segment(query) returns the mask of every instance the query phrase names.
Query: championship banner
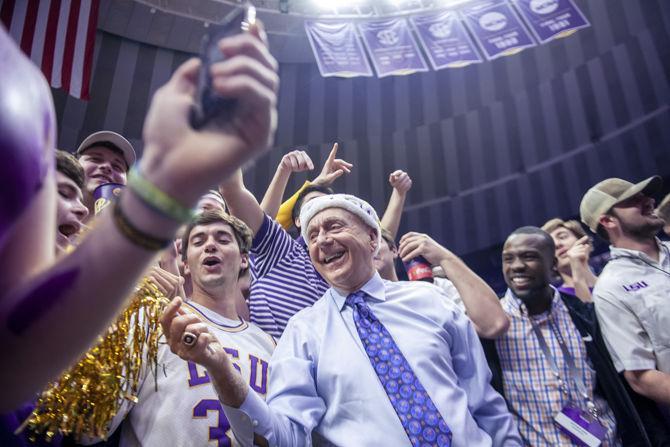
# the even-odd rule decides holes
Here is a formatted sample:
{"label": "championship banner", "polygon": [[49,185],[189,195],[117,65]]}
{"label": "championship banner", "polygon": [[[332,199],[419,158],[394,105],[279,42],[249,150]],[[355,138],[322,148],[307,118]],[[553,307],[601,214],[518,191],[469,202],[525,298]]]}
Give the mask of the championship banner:
{"label": "championship banner", "polygon": [[432,66],[436,70],[448,68],[462,67],[474,63],[482,63],[482,58],[478,53],[476,47],[467,32],[457,13],[452,11],[442,11],[433,14],[413,17],[410,19],[422,44]]}
{"label": "championship banner", "polygon": [[358,25],[365,44],[369,52],[377,74],[380,78],[391,75],[402,75],[429,70],[413,37],[406,18],[394,18],[393,19],[363,22]]}
{"label": "championship banner", "polygon": [[521,14],[529,25],[535,37],[542,43],[558,38],[569,36],[579,29],[590,26],[589,22],[577,7],[571,0],[514,0]]}
{"label": "championship banner", "polygon": [[372,70],[366,57],[365,52],[356,31],[355,24],[348,22],[327,22],[305,21],[305,30],[316,59],[320,73],[324,77],[337,76],[342,77],[373,76]]}
{"label": "championship banner", "polygon": [[514,9],[507,3],[490,1],[473,7],[461,9],[461,11],[468,27],[489,60],[504,56],[515,54],[526,48],[535,46],[534,41]]}

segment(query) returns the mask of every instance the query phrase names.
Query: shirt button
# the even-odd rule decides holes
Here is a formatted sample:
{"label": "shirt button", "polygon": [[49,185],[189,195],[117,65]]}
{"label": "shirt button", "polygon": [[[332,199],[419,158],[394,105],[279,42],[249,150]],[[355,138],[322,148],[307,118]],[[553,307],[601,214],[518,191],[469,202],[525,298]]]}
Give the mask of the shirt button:
{"label": "shirt button", "polygon": [[259,420],[253,420],[252,425],[255,427],[257,427],[259,422],[257,421]]}

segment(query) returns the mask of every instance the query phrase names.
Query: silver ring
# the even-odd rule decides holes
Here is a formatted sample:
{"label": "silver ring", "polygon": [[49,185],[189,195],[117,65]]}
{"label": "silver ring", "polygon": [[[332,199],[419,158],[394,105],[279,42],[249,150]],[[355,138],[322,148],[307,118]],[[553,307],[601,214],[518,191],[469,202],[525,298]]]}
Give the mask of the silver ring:
{"label": "silver ring", "polygon": [[195,345],[198,337],[194,334],[190,332],[185,332],[182,336],[181,340],[184,345],[191,347]]}

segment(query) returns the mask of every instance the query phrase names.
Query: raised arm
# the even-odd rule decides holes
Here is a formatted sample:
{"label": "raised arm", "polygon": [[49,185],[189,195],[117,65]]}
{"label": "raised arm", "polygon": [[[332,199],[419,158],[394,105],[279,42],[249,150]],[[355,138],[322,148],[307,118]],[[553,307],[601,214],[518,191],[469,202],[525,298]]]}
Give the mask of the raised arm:
{"label": "raised arm", "polygon": [[264,216],[264,212],[254,195],[245,187],[241,169],[238,169],[235,173],[219,186],[219,191],[224,198],[231,214],[237,217],[247,224],[255,237],[263,222]]}
{"label": "raised arm", "polygon": [[310,185],[314,185],[330,187],[335,180],[346,173],[350,173],[353,165],[341,159],[337,159],[338,143],[334,143],[333,147],[319,175],[312,181],[305,182],[302,187],[281,205],[277,213],[277,221],[283,228],[288,229],[293,225],[292,217],[292,211],[298,197],[304,188]]}
{"label": "raised arm", "polygon": [[501,306],[499,301],[493,290],[457,256],[425,234],[411,232],[406,234],[401,238],[399,246],[399,255],[405,262],[422,255],[432,266],[440,265],[449,279],[454,285],[462,300],[468,316],[473,323],[479,336],[486,338],[495,338],[506,332],[509,325],[509,321]]}
{"label": "raised arm", "polygon": [[272,217],[277,216],[286,187],[291,174],[315,169],[313,163],[307,152],[300,150],[294,150],[284,155],[262,200],[260,206],[266,214]]}
{"label": "raised arm", "polygon": [[592,302],[592,295],[591,291],[597,281],[597,277],[592,272],[588,264],[589,257],[592,250],[589,236],[588,235],[578,239],[566,253],[570,261],[570,266],[573,284],[576,295],[582,302]]}
{"label": "raised arm", "polygon": [[[76,360],[105,328],[120,309],[144,269],[154,257],[158,248],[169,244],[180,222],[154,209],[131,186],[122,195],[114,212],[107,211],[76,250],[45,271],[8,282],[1,270],[0,333],[3,361],[12,368],[1,368],[0,377],[5,388],[0,396],[0,409],[10,409],[28,398]],[[196,132],[189,124],[189,114],[193,104],[200,63],[193,58],[180,66],[167,84],[155,93],[144,127],[145,154],[139,165],[140,175],[183,209],[190,209],[204,192],[270,146],[276,124],[277,63],[268,52],[263,30],[253,24],[250,31],[221,41],[218,48],[229,57],[212,67],[213,86],[218,94],[238,100],[238,106],[231,122],[224,128],[211,126]],[[53,238],[34,233],[32,223],[49,219],[49,213],[55,213],[55,182],[52,172],[47,175],[41,198],[14,224],[26,238],[53,244],[49,250],[54,251]],[[42,254],[40,250],[13,251],[2,245],[0,257],[6,261],[20,257],[27,263]]]}
{"label": "raised arm", "polygon": [[412,180],[405,171],[397,170],[389,175],[389,182],[392,186],[393,190],[386,209],[381,220],[381,226],[385,229],[390,232],[394,239],[397,237],[397,233],[399,228],[404,206],[407,193],[411,188],[412,184]]}

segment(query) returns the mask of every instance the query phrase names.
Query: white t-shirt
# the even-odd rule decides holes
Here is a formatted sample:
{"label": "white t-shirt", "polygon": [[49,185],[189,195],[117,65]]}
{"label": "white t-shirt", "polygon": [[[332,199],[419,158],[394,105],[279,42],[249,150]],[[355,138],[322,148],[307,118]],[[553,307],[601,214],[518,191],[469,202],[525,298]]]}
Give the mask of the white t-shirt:
{"label": "white t-shirt", "polygon": [[658,263],[640,251],[610,247],[611,259],[602,272],[593,290],[593,298],[598,319],[607,345],[615,366],[619,372],[626,370],[643,370],[656,369],[670,374],[670,243],[659,241],[660,256]]}
{"label": "white t-shirt", "polygon": [[[235,440],[214,388],[204,368],[192,362],[184,361],[172,352],[162,336],[159,341],[157,387],[152,372],[147,372],[138,394],[138,403],[127,408],[116,417],[113,423],[112,431],[123,421],[120,446],[204,446],[211,445],[234,446],[239,445]],[[199,316],[208,326],[209,331],[216,337],[230,356],[232,362],[252,388],[264,399],[268,388],[268,364],[275,346],[275,340],[252,323],[227,319],[200,305],[188,301],[182,308]]]}

